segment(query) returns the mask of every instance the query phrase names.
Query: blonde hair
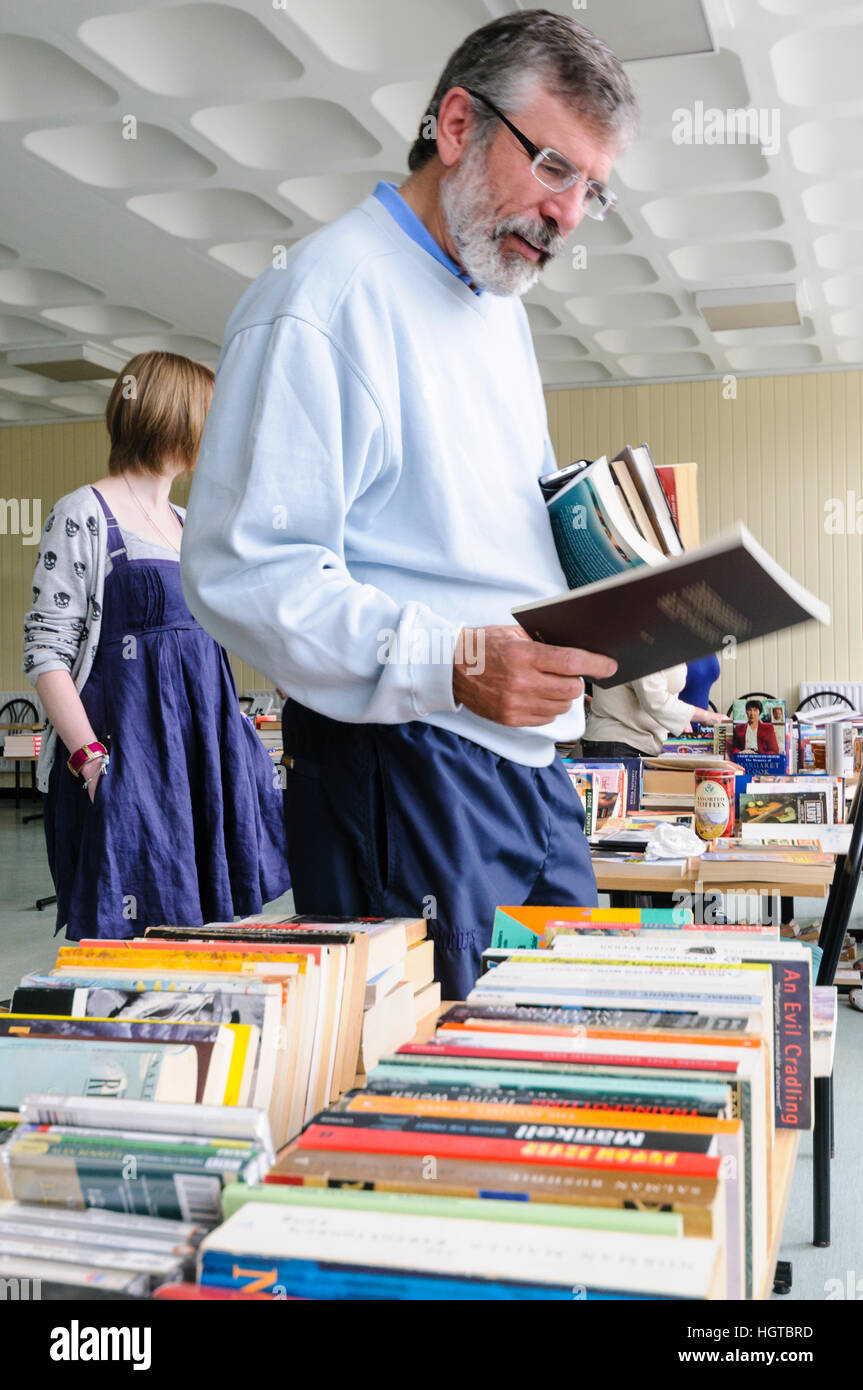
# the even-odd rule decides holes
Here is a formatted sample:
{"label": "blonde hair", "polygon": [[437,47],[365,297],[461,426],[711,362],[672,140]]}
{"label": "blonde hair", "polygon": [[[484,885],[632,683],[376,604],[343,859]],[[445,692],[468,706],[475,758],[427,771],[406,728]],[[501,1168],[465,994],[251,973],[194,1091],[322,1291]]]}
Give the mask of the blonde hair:
{"label": "blonde hair", "polygon": [[115,381],[106,408],[105,418],[111,444],[108,463],[109,473],[115,475],[126,472],[161,474],[165,458],[180,458],[190,472],[194,466],[211,398],[215,376],[210,368],[189,358],[168,352],[152,351],[135,355],[127,362]]}

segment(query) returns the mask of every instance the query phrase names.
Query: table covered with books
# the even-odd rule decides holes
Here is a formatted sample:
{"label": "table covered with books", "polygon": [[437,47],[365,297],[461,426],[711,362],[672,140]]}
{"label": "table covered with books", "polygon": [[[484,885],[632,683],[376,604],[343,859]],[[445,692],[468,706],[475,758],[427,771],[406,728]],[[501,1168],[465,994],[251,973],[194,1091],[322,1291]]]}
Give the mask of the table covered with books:
{"label": "table covered with books", "polygon": [[[770,894],[781,900],[782,921],[792,919],[794,897],[826,898],[833,878],[836,856],[847,852],[851,830],[846,813],[863,763],[863,734],[853,737],[854,723],[848,724],[845,761],[828,772],[825,729],[789,719],[783,699],[764,697],[764,733],[758,733],[759,747],[771,747],[772,753],[756,752],[746,748],[745,699],[734,702],[727,718],[713,729],[666,740],[660,755],[589,760],[581,757],[578,745],[560,746],[564,764],[583,803],[597,886],[602,893],[672,897],[674,902],[717,900],[717,895],[729,895],[728,909],[761,914],[759,900]],[[696,832],[701,841],[698,854],[653,853],[660,832],[679,826]],[[619,906],[634,900],[614,897]]]}
{"label": "table covered with books", "polygon": [[143,939],[61,947],[54,971],[24,977],[0,1023],[0,1103],[5,1109],[0,1150],[7,1197],[0,1209],[0,1274],[70,1288],[102,1287],[114,1296],[563,1300],[759,1298],[769,1292],[798,1135],[812,1125],[812,1077],[830,1061],[830,1010],[816,1007],[810,952],[769,925],[709,926],[685,912],[505,906],[497,911],[483,971],[466,1001],[444,1006],[426,978],[431,960],[424,919],[332,923],[304,919],[150,928]]}

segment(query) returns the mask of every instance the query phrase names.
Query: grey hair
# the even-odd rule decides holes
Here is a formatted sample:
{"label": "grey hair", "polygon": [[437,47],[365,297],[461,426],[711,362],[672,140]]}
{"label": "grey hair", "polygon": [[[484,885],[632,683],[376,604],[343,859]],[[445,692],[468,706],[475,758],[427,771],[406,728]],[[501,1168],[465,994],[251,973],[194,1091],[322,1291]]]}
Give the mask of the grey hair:
{"label": "grey hair", "polygon": [[[424,167],[436,154],[435,121],[445,94],[455,86],[476,89],[507,113],[520,107],[531,89],[539,82],[554,96],[570,104],[593,129],[624,147],[634,138],[637,124],[637,105],[629,80],[619,60],[608,46],[577,21],[544,9],[514,12],[473,31],[449,58],[420,124],[419,133],[409,153],[408,166],[412,173]],[[495,134],[496,117],[481,103],[473,102],[476,139],[486,145]]]}

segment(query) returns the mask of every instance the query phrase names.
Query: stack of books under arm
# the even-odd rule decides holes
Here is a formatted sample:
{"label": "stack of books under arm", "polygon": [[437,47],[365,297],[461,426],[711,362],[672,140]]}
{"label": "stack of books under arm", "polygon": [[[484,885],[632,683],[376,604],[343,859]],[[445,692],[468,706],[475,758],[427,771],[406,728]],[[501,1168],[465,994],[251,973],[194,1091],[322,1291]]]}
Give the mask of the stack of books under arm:
{"label": "stack of books under arm", "polygon": [[617,660],[615,675],[592,682],[600,686],[615,686],[727,649],[730,640],[740,644],[812,619],[828,624],[829,608],[805,590],[771,558],[741,524],[699,547],[692,527],[684,541],[646,444],[633,449],[627,446],[613,459],[582,460],[539,479],[552,536],[569,591],[512,608],[514,618],[534,640],[601,652]]}
{"label": "stack of books under arm", "polygon": [[285,1293],[319,1298],[476,1299],[758,1298],[772,1279],[768,1255],[774,1219],[773,1163],[778,1130],[812,1127],[811,954],[770,927],[727,931],[698,925],[677,908],[675,921],[629,915],[616,925],[590,909],[500,908],[485,971],[466,1002],[447,1010],[431,1040],[404,1046],[373,1069],[367,1084],[315,1118],[279,1158],[261,1186],[230,1186],[225,1197],[226,1222],[204,1238],[198,1254],[199,1279],[207,1287],[243,1287],[238,1270],[267,1268]]}

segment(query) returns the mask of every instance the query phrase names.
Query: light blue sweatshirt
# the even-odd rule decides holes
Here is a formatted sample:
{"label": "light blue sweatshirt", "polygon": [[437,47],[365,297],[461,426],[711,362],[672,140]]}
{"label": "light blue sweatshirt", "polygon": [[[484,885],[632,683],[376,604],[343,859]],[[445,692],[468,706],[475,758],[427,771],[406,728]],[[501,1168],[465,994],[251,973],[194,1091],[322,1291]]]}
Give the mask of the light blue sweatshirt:
{"label": "light blue sweatshirt", "polygon": [[265,270],[245,292],[229,319],[188,506],[181,563],[184,592],[192,612],[214,637],[303,705],[340,721],[391,723],[419,720],[457,733],[525,766],[544,766],[554,758],[554,741],[577,738],[583,730],[583,701],[543,727],[510,727],[479,717],[453,699],[451,654],[460,629],[514,623],[512,607],[566,590],[537,478],[557,467],[548,435],[544,398],[525,311],[519,298],[476,293],[406,230],[379,198],[371,194],[353,210],[291,248],[284,267]]}

